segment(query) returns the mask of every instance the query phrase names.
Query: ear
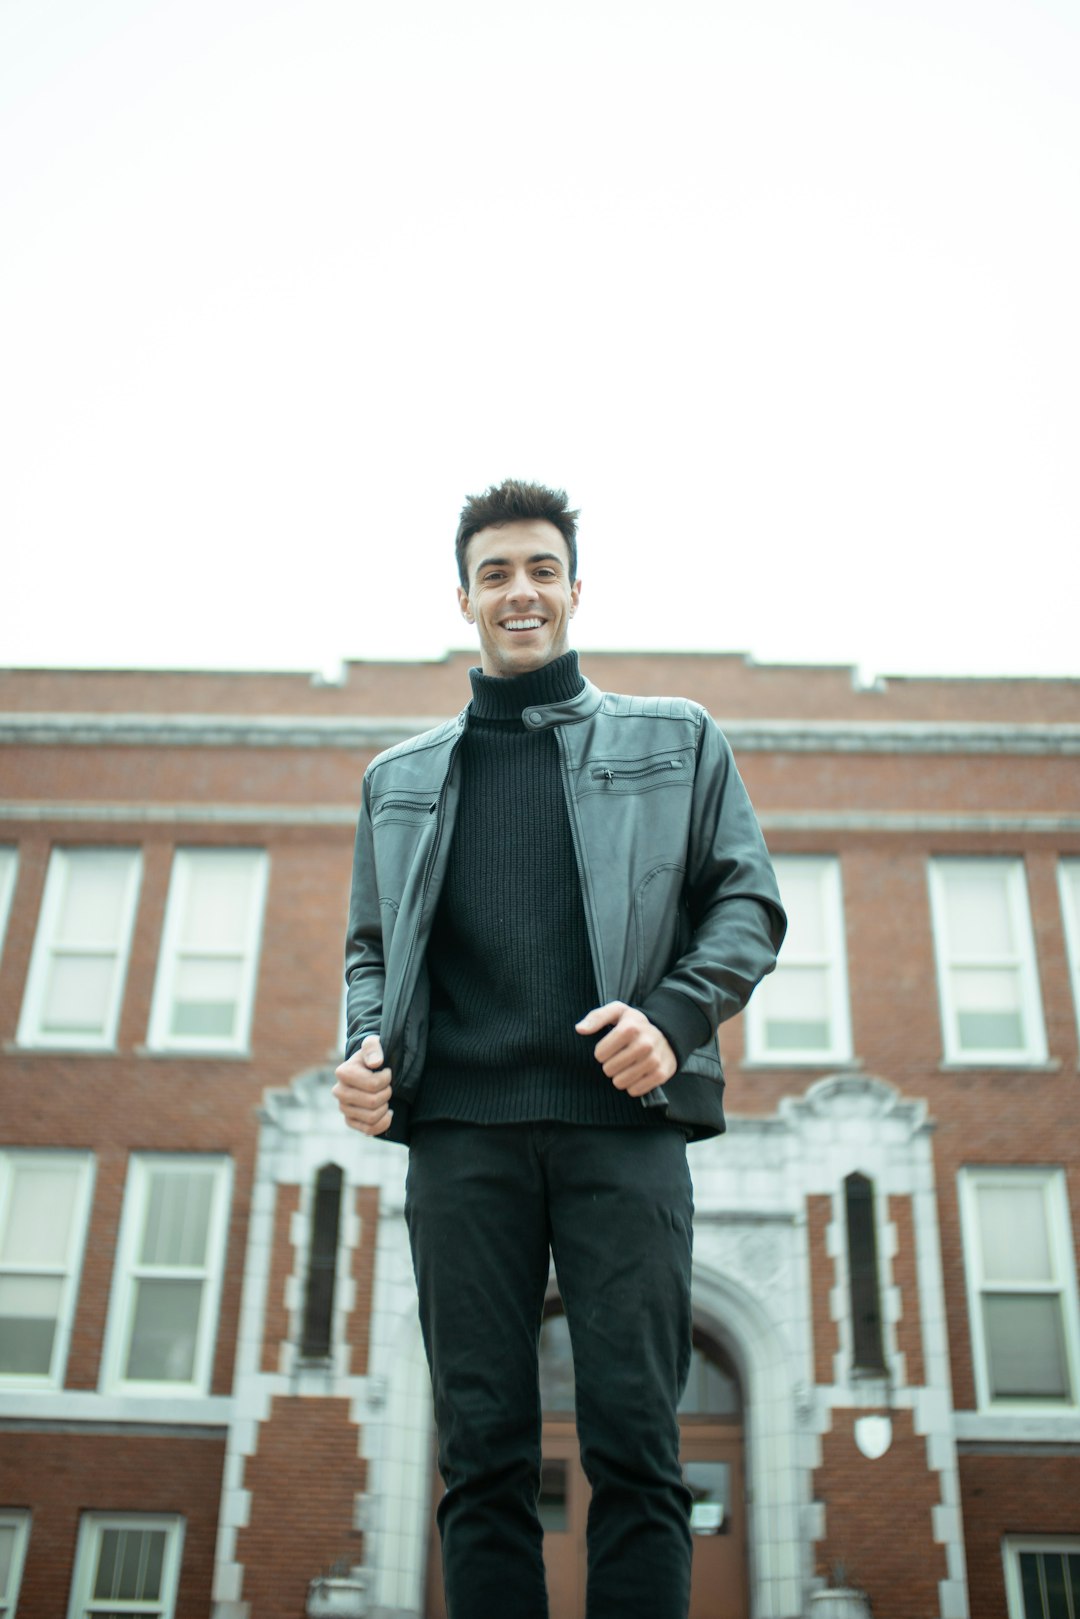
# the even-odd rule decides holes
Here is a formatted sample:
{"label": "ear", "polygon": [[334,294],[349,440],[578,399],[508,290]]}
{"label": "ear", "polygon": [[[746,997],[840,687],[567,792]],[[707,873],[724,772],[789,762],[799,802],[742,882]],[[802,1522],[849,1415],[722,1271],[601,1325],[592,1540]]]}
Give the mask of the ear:
{"label": "ear", "polygon": [[570,591],[570,614],[573,615],[578,607],[581,588],[581,580],[577,578],[572,585]]}
{"label": "ear", "polygon": [[460,585],[457,588],[457,594],[461,611],[464,617],[470,624],[474,622],[474,618],[468,594]]}

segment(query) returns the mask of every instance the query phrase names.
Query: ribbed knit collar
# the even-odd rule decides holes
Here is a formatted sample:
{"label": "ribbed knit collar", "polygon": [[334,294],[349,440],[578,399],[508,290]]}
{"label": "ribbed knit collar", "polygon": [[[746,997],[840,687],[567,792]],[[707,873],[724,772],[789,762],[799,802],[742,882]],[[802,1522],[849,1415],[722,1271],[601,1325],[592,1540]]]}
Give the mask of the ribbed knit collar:
{"label": "ribbed knit collar", "polygon": [[482,720],[499,720],[520,719],[523,709],[566,701],[578,695],[585,685],[579,670],[577,651],[571,650],[539,669],[511,677],[486,677],[478,667],[469,670],[473,693],[470,711],[472,718]]}

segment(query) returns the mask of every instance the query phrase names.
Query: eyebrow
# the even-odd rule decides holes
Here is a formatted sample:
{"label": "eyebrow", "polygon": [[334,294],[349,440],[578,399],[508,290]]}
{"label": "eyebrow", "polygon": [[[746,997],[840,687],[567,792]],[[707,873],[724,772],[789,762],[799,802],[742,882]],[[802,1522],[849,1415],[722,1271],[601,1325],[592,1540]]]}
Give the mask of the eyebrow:
{"label": "eyebrow", "polygon": [[[554,562],[565,569],[566,565],[557,553],[544,552],[531,555],[526,559],[528,566],[541,562]],[[510,566],[509,559],[495,556],[482,559],[475,566],[476,574],[486,567],[495,566]]]}

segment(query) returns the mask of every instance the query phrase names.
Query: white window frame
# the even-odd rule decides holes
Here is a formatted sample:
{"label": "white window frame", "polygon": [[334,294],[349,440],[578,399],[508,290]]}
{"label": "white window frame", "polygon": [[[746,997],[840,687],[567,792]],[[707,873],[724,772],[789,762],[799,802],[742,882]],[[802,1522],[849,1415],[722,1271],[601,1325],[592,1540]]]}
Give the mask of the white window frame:
{"label": "white window frame", "polygon": [[[54,847],[51,853],[17,1034],[17,1044],[29,1048],[89,1050],[114,1050],[126,979],[142,870],[142,850],[106,844]],[[80,858],[104,853],[129,856],[129,865],[121,905],[121,931],[113,947],[103,942],[95,953],[116,956],[116,967],[110,996],[100,1034],[43,1030],[41,1025],[54,955],[57,951],[55,937],[71,865]]]}
{"label": "white window frame", "polygon": [[347,1043],[348,1017],[348,984],[346,980],[343,985],[339,1008],[339,1015],[336,1039],[336,1050],[343,1058]]}
{"label": "white window frame", "polygon": [[[247,1054],[250,1048],[250,1032],[258,970],[269,865],[268,854],[264,848],[215,845],[179,848],[175,851],[147,1042],[154,1051],[174,1052]],[[251,904],[242,955],[241,985],[237,1003],[236,1030],[232,1037],[174,1034],[170,1025],[184,919],[192,867],[196,861],[247,854],[255,857]],[[235,950],[223,951],[223,956],[234,957]]]}
{"label": "white window frame", "polygon": [[15,1530],[7,1590],[0,1590],[0,1619],[15,1619],[30,1530],[31,1516],[29,1511],[0,1509],[0,1527]]}
{"label": "white window frame", "polygon": [[94,1158],[90,1152],[15,1148],[0,1151],[0,1235],[6,1230],[15,1168],[55,1167],[61,1162],[70,1165],[77,1178],[68,1253],[63,1267],[39,1265],[19,1267],[0,1261],[0,1275],[7,1276],[22,1274],[60,1276],[63,1280],[50,1368],[47,1374],[0,1374],[0,1388],[26,1390],[59,1388],[63,1386],[72,1327],[77,1303],[88,1228],[94,1177]]}
{"label": "white window frame", "polygon": [[1002,1546],[1008,1619],[1025,1619],[1025,1612],[1019,1562],[1021,1553],[1036,1553],[1080,1556],[1080,1538],[1073,1536],[1025,1536],[1004,1536]]}
{"label": "white window frame", "polygon": [[[945,1063],[964,1066],[1029,1066],[1047,1062],[1047,1049],[1034,941],[1024,864],[1020,857],[998,856],[952,856],[931,858],[928,869],[933,934]],[[948,869],[963,866],[982,869],[1003,879],[1016,953],[1009,957],[951,958],[948,951],[946,881]],[[950,972],[969,966],[974,968],[1007,966],[1017,969],[1025,1044],[1016,1050],[963,1048],[960,1041],[957,1011],[950,992]]]}
{"label": "white window frame", "polygon": [[2,959],[7,923],[9,918],[18,872],[18,850],[16,845],[0,845],[0,959]]}
{"label": "white window frame", "polygon": [[1080,1034],[1080,856],[1062,858],[1058,865],[1059,888],[1077,1024]]}
{"label": "white window frame", "polygon": [[[232,1160],[220,1155],[151,1153],[131,1156],[111,1290],[101,1372],[101,1392],[144,1398],[182,1399],[203,1396],[210,1392],[224,1274],[232,1184]],[[198,1279],[205,1282],[196,1337],[193,1372],[190,1382],[129,1379],[124,1375],[134,1324],[137,1280],[155,1272],[138,1261],[153,1171],[209,1167],[216,1174],[208,1223],[205,1265],[184,1270],[170,1266],[168,1277],[175,1280]]]}
{"label": "white window frame", "polygon": [[[852,1043],[841,866],[839,856],[816,854],[780,854],[772,857],[783,899],[784,870],[797,866],[818,872],[827,951],[824,956],[793,957],[788,943],[783,947],[775,973],[761,982],[746,1010],[746,1061],[769,1066],[823,1066],[852,1060]],[[767,1041],[767,1012],[771,983],[789,967],[815,967],[825,971],[828,981],[828,1014],[831,1042],[826,1048],[770,1048]]]}
{"label": "white window frame", "polygon": [[[977,1406],[981,1412],[1022,1414],[1026,1416],[1061,1415],[1080,1409],[1080,1311],[1066,1181],[1061,1168],[1003,1166],[961,1169],[958,1180],[968,1312],[972,1344]],[[1045,1400],[992,1397],[982,1307],[983,1294],[998,1290],[1013,1293],[1029,1291],[1038,1296],[1054,1295],[1060,1298],[1067,1373],[1071,1388],[1071,1400]],[[984,1284],[977,1204],[978,1188],[989,1185],[1042,1188],[1047,1231],[1054,1281],[1039,1285],[1011,1282]]]}
{"label": "white window frame", "polygon": [[92,1619],[96,1613],[114,1613],[126,1607],[122,1599],[108,1598],[94,1599],[92,1594],[100,1553],[101,1536],[108,1530],[166,1531],[160,1598],[152,1605],[146,1598],[130,1606],[141,1615],[153,1611],[156,1619],[174,1619],[185,1528],[184,1519],[178,1515],[126,1513],[84,1512],[81,1517],[67,1619]]}

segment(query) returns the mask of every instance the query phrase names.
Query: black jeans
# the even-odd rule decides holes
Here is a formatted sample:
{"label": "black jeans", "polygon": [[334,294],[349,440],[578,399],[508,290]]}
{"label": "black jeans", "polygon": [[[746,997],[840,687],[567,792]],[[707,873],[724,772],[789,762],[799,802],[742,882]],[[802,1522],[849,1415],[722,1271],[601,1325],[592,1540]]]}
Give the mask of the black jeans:
{"label": "black jeans", "polygon": [[580,1456],[593,1491],[588,1522],[587,1619],[686,1619],[690,1571],[689,1494],[681,1479],[676,1408],[688,1374],[691,1351],[690,1283],[693,1204],[684,1137],[676,1128],[596,1128],[552,1123],[498,1126],[433,1123],[416,1128],[410,1150],[406,1206],[425,1345],[432,1374],[440,1469],[447,1489],[438,1511],[449,1619],[544,1619],[548,1612],[538,1514],[541,1420],[538,1386],[538,1336],[552,1252],[573,1347]]}

